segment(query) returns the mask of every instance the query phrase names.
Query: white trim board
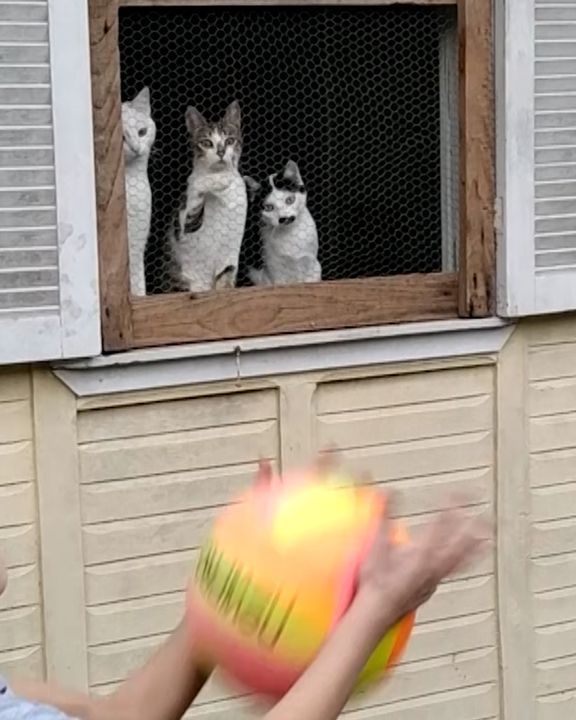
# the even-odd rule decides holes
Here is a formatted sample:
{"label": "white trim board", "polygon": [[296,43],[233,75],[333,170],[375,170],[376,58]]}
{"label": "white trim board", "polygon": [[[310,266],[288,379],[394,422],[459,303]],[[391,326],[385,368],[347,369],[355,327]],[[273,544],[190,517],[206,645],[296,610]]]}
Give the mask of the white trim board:
{"label": "white trim board", "polygon": [[497,237],[497,299],[498,313],[506,318],[532,314],[535,309],[535,223],[534,150],[535,18],[534,0],[495,0],[496,82],[497,174]]}
{"label": "white trim board", "polygon": [[88,3],[84,0],[49,0],[50,56],[56,189],[61,332],[61,349],[54,357],[72,358],[98,355],[101,351],[100,314],[98,279],[96,200],[92,109]]}
{"label": "white trim board", "polygon": [[55,375],[79,397],[83,397],[214,382],[241,380],[307,372],[488,354],[500,352],[512,333],[515,325],[497,319],[480,321],[448,321],[440,323],[419,323],[332,333],[317,333],[212,344],[127,353],[122,355],[97,358],[91,361],[60,364],[54,367]]}

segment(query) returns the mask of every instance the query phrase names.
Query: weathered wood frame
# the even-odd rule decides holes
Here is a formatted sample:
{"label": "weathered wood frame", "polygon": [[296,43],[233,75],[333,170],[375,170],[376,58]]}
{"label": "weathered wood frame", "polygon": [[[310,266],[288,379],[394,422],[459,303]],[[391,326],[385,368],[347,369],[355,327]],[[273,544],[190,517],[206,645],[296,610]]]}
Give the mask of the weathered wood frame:
{"label": "weathered wood frame", "polygon": [[137,347],[413,321],[445,319],[452,317],[485,317],[494,311],[494,123],[492,37],[492,2],[488,0],[401,0],[402,4],[435,5],[458,5],[460,137],[460,240],[458,272],[363,279],[273,288],[244,288],[192,298],[188,294],[156,295],[138,299],[130,297],[121,119],[120,68],[118,41],[118,10],[120,6],[146,6],[257,5],[261,6],[327,4],[392,5],[400,0],[89,0],[100,270],[103,342],[105,351],[117,351]]}

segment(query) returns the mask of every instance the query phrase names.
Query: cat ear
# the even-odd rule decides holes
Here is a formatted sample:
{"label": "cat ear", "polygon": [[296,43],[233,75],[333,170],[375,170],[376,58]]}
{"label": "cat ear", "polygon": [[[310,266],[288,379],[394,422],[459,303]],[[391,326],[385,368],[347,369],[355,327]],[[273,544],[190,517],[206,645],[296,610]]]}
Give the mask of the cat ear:
{"label": "cat ear", "polygon": [[286,165],[283,172],[283,177],[292,181],[299,186],[303,186],[302,178],[297,164],[293,161],[289,160]]}
{"label": "cat ear", "polygon": [[186,112],[186,123],[188,131],[193,137],[197,131],[202,127],[207,125],[206,119],[195,107],[189,106]]}
{"label": "cat ear", "polygon": [[256,196],[261,189],[261,184],[249,176],[244,176],[244,180],[246,184],[249,198],[252,202]]}
{"label": "cat ear", "polygon": [[228,124],[240,129],[241,125],[241,114],[239,102],[235,99],[227,108],[223,119],[225,124]]}
{"label": "cat ear", "polygon": [[135,97],[130,103],[133,108],[138,111],[149,116],[151,115],[150,92],[149,87],[144,87]]}

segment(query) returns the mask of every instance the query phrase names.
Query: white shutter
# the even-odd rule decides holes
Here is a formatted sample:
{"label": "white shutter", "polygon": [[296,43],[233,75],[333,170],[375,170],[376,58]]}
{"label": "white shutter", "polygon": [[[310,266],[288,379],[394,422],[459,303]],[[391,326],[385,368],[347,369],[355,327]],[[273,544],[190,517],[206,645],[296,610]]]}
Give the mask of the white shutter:
{"label": "white shutter", "polygon": [[86,0],[0,0],[0,364],[93,355],[100,352],[99,313],[98,309],[95,205],[88,33]]}
{"label": "white shutter", "polygon": [[502,12],[502,30],[498,45],[501,64],[498,78],[499,114],[499,195],[502,205],[502,235],[499,247],[499,310],[502,315],[513,316],[559,312],[576,309],[576,0],[506,0]]}

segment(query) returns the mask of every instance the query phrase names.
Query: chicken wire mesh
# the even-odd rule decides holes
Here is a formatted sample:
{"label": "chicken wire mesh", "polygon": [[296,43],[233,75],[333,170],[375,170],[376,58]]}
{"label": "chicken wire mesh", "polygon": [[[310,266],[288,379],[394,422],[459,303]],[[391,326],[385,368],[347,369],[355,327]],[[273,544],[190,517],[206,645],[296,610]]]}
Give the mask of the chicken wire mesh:
{"label": "chicken wire mesh", "polygon": [[456,14],[455,7],[396,6],[373,7],[317,7],[122,8],[120,16],[120,47],[127,202],[132,291],[136,294],[244,286],[447,271],[455,269],[458,226],[458,93]]}

